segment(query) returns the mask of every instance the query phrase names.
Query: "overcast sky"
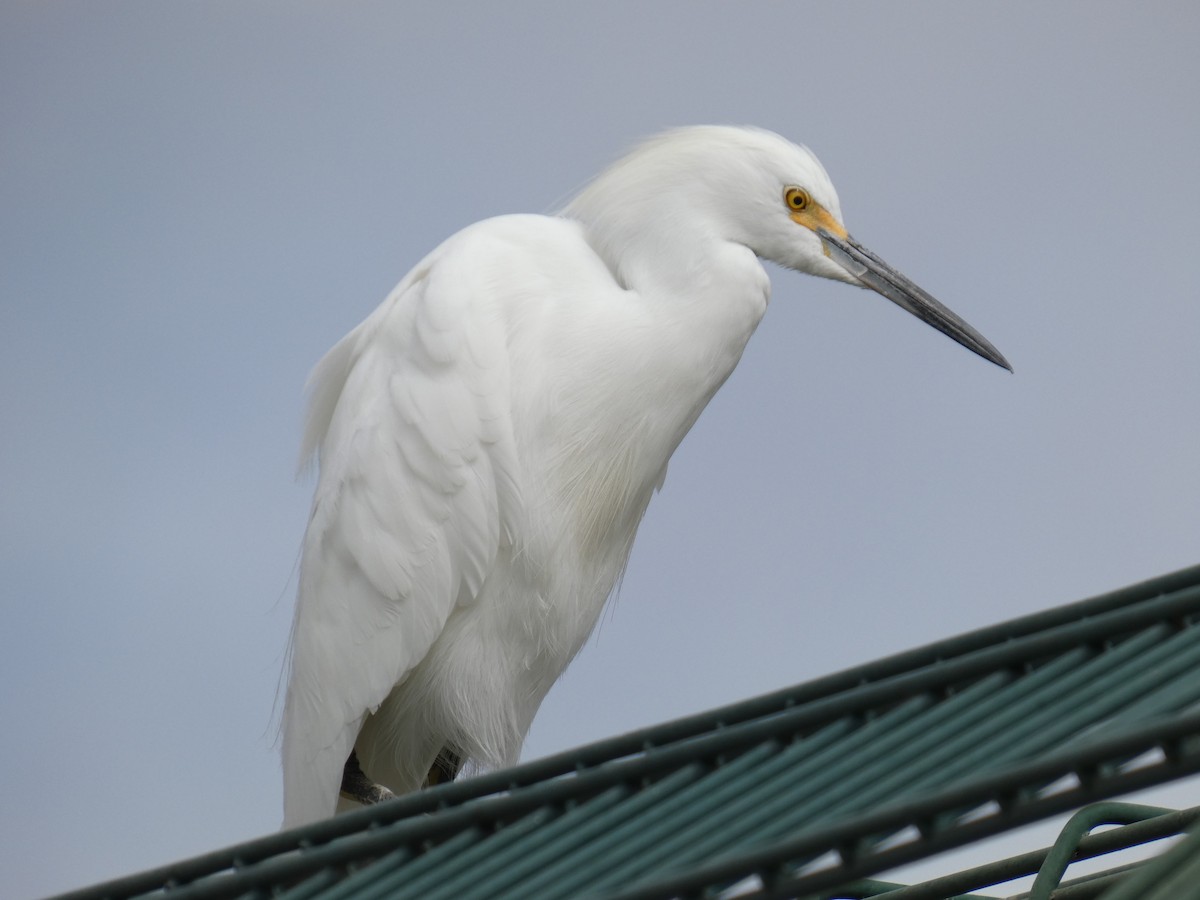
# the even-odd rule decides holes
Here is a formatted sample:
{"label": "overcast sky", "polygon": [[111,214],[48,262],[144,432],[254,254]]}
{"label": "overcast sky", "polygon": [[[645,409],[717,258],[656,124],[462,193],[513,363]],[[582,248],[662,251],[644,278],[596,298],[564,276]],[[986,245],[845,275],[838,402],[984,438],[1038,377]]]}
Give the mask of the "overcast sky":
{"label": "overcast sky", "polygon": [[293,480],[308,369],[435,244],[467,223],[499,213],[548,211],[635,140],[669,126],[714,122],[764,125],[813,148],[833,176],[850,232],[973,324],[1014,363],[1014,376],[986,363],[875,295],[773,269],[773,304],[738,369],[682,446],[644,523],[621,594],[588,647],[545,702],[526,747],[528,758],[795,683],[932,640],[1180,568],[1200,560],[1200,279],[1196,229],[1200,179],[1200,16],[1194,3],[916,4],[658,2],[583,4],[35,3],[4,3],[0,10],[0,894],[31,898],[269,833],[281,819],[281,784],[272,718],[312,480]]}

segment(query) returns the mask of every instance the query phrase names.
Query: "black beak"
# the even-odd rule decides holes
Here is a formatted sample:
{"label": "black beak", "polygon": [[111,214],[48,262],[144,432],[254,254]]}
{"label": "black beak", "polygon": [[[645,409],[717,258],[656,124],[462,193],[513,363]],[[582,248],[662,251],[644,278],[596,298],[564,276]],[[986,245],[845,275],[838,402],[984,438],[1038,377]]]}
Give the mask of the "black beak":
{"label": "black beak", "polygon": [[1000,352],[977,331],[933,297],[870,251],[848,236],[840,237],[823,228],[817,231],[825,246],[827,255],[842,267],[864,286],[876,291],[973,352],[999,366],[1012,372],[1012,367]]}

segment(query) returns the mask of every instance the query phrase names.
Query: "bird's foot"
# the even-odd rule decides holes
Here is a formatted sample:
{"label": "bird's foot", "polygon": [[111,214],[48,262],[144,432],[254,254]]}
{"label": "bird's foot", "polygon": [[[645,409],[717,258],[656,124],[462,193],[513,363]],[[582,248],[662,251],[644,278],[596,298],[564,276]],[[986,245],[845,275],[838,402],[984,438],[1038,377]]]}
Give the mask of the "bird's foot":
{"label": "bird's foot", "polygon": [[464,760],[458,752],[448,747],[443,747],[437,756],[426,778],[424,786],[429,787],[454,781],[457,777],[462,768]]}
{"label": "bird's foot", "polygon": [[371,805],[395,798],[395,794],[384,786],[370,780],[363,771],[357,759],[356,752],[352,751],[344,766],[343,777],[340,793],[343,797],[365,805]]}

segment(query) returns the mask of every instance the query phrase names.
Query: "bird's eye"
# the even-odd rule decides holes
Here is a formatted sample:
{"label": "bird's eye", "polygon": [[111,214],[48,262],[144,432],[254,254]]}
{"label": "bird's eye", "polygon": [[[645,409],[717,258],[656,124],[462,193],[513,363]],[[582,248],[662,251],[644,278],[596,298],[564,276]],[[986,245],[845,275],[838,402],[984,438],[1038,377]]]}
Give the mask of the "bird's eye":
{"label": "bird's eye", "polygon": [[811,201],[808,193],[804,190],[798,187],[790,187],[785,190],[784,200],[791,211],[803,211],[808,207]]}

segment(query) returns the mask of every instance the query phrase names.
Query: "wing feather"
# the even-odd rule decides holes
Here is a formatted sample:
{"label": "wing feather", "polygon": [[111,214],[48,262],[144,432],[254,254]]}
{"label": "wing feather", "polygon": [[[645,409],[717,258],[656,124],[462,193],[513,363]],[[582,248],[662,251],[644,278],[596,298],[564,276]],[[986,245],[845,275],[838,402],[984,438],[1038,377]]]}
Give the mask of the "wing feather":
{"label": "wing feather", "polygon": [[459,236],[441,247],[411,273],[368,319],[337,344],[317,366],[310,381],[311,404],[303,451],[319,455],[320,472],[304,546],[292,643],[288,695],[284,715],[285,825],[295,825],[332,814],[336,804],[342,768],[364,720],[426,655],[456,604],[474,599],[511,528],[520,482],[513,439],[503,318],[488,306],[497,301],[471,261],[470,240]]}

